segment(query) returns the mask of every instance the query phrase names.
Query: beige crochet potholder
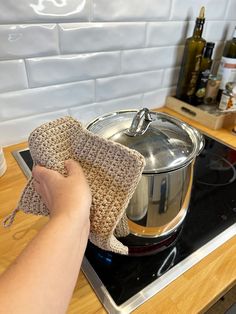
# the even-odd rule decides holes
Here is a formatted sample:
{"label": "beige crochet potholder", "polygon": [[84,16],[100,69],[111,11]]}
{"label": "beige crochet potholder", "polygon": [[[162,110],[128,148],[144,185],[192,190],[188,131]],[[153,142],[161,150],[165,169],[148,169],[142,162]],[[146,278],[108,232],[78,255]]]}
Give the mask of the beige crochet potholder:
{"label": "beige crochet potholder", "polygon": [[[51,169],[59,171],[61,174],[66,175],[66,171],[64,165],[64,161],[68,159],[73,159],[80,162],[86,176],[92,192],[92,203],[90,215],[91,226],[89,238],[91,242],[103,249],[123,254],[128,254],[128,248],[121,243],[116,237],[122,236],[126,236],[129,232],[125,211],[129,201],[133,194],[141,177],[142,171],[144,167],[144,157],[136,151],[114,142],[100,137],[83,128],[80,122],[70,117],[64,117],[48,123],[44,124],[36,129],[30,134],[29,141],[29,148],[34,164],[39,164]],[[38,215],[49,215],[49,211],[35,190],[33,183],[33,177],[28,182],[22,194],[18,205],[15,211],[5,220],[5,225],[11,224],[17,211],[22,210],[26,213],[32,213]]]}

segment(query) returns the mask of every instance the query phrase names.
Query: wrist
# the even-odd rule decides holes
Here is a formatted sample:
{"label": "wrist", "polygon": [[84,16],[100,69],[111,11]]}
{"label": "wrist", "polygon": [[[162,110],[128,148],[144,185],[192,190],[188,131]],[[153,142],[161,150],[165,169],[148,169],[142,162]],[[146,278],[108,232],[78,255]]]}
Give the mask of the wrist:
{"label": "wrist", "polygon": [[66,228],[64,229],[70,228],[71,230],[75,230],[79,233],[87,234],[88,236],[90,229],[90,220],[88,216],[84,217],[82,217],[81,213],[73,213],[65,211],[62,211],[59,213],[50,214],[50,218],[49,223],[55,223],[59,224],[61,229]]}

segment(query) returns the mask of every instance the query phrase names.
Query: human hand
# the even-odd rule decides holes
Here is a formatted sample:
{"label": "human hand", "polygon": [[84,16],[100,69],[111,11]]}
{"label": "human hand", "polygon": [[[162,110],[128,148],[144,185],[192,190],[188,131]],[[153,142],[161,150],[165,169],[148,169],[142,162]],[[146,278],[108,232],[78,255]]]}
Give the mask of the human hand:
{"label": "human hand", "polygon": [[41,197],[50,212],[50,217],[54,217],[60,215],[68,216],[70,218],[77,218],[81,221],[88,222],[92,196],[89,186],[81,166],[75,160],[65,160],[65,165],[68,175],[66,178],[58,172],[38,165],[34,167],[32,173],[34,180],[34,185],[36,190]]}

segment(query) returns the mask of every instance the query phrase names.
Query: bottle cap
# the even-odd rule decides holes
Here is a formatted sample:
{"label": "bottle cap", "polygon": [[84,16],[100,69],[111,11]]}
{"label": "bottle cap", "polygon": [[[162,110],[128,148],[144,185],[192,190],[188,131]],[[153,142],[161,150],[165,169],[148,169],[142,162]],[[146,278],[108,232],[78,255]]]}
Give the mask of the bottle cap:
{"label": "bottle cap", "polygon": [[227,82],[225,86],[226,87],[224,88],[230,92],[234,92],[232,93],[236,92],[236,83],[234,82]]}
{"label": "bottle cap", "polygon": [[215,45],[215,43],[213,42],[207,42],[206,45],[207,48],[212,48],[213,49]]}
{"label": "bottle cap", "polygon": [[207,42],[205,46],[203,56],[207,58],[211,58],[215,44],[214,42]]}
{"label": "bottle cap", "polygon": [[205,7],[203,7],[205,6],[201,7],[199,14],[199,15],[196,19],[196,24],[199,26],[204,24],[205,20]]}
{"label": "bottle cap", "polygon": [[205,7],[203,7],[205,6],[201,7],[199,14],[199,17],[197,18],[201,19],[205,19]]}

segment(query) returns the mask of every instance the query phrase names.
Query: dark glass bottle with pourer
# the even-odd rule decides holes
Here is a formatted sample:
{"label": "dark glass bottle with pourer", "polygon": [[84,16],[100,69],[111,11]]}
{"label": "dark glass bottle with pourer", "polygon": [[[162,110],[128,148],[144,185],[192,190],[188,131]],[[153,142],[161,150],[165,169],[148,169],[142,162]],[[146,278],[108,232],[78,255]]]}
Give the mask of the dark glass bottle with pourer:
{"label": "dark glass bottle with pourer", "polygon": [[184,53],[178,81],[176,93],[176,97],[180,99],[189,103],[192,103],[195,95],[197,82],[200,70],[201,61],[203,50],[207,42],[202,37],[203,28],[205,20],[205,9],[203,6],[200,11],[199,15],[196,20],[194,31],[192,37],[187,38],[185,45]]}
{"label": "dark glass bottle with pourer", "polygon": [[213,63],[212,56],[215,43],[211,42],[207,42],[206,44],[201,62],[200,71],[198,79],[197,84],[195,95],[194,105],[198,105],[203,103],[203,100],[205,95],[207,83],[209,77],[211,73],[212,63]]}

